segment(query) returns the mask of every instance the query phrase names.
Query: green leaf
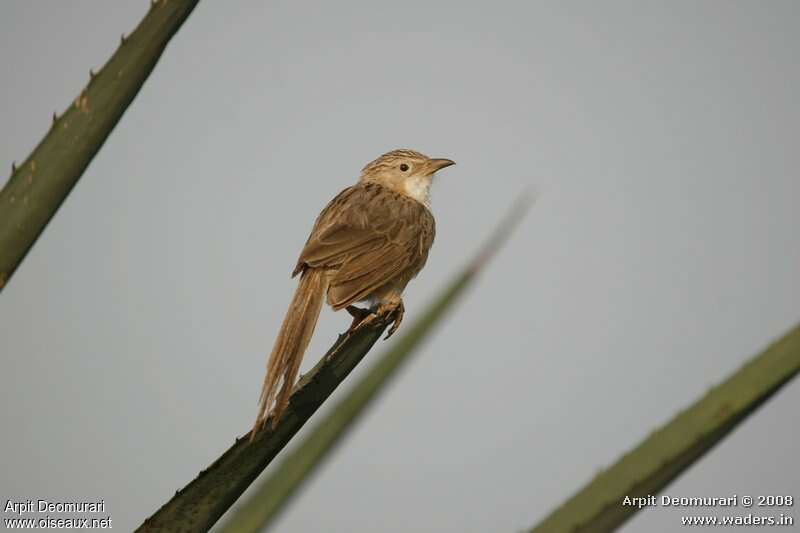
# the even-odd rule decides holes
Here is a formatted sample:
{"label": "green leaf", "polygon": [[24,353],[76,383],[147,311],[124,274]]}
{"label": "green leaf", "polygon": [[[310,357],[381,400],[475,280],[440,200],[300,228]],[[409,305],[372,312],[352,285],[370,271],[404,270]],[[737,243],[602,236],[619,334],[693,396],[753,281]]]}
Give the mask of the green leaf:
{"label": "green leaf", "polygon": [[[246,438],[237,439],[234,445],[146,521],[137,531],[207,531],[236,500],[353,369],[378,339],[387,326],[386,321],[374,321],[372,325],[341,336],[319,363],[301,380],[281,418],[274,429],[267,427],[257,433],[252,443]],[[252,531],[276,513],[300,483],[313,469],[364,409],[380,388],[448,310],[528,209],[532,202],[526,197],[518,203],[487,244],[458,276],[434,301],[417,321],[375,365],[367,375],[286,459],[258,492],[255,498],[241,510],[228,530]]]}
{"label": "green leaf", "polygon": [[12,175],[0,193],[0,291],[4,287],[20,263],[77,182],[153,69],[167,44],[193,10],[198,0],[161,0],[152,2],[150,10],[130,36],[123,37],[117,51],[99,72],[90,74],[90,81],[64,113],[59,117],[54,116],[50,130],[21,166],[12,168]]}
{"label": "green leaf", "polygon": [[598,475],[580,491],[531,530],[536,533],[597,533],[614,531],[640,509],[635,505],[623,505],[625,497],[644,497],[658,492],[712,448],[783,386],[800,372],[800,324],[747,363],[723,383],[712,389],[696,403],[652,434],[636,448],[624,456],[612,466]]}

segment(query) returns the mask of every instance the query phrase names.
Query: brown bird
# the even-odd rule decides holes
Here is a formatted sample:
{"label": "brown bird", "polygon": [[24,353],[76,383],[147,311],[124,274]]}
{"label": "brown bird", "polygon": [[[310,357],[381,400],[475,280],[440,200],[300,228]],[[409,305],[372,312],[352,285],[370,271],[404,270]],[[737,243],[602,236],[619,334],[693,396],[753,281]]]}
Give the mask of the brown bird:
{"label": "brown bird", "polygon": [[[282,324],[267,364],[267,371],[261,394],[258,413],[251,436],[265,423],[270,414],[273,427],[288,404],[304,353],[310,341],[324,300],[336,311],[346,308],[354,318],[351,330],[376,319],[392,317],[392,324],[386,338],[395,333],[403,318],[404,310],[402,293],[409,281],[417,275],[425,264],[435,233],[434,219],[429,207],[429,189],[435,172],[455,163],[448,159],[433,159],[415,151],[402,149],[386,153],[363,167],[358,183],[340,192],[321,212],[301,253],[292,276],[300,275],[300,281]],[[356,302],[368,302],[368,310],[353,307]]]}

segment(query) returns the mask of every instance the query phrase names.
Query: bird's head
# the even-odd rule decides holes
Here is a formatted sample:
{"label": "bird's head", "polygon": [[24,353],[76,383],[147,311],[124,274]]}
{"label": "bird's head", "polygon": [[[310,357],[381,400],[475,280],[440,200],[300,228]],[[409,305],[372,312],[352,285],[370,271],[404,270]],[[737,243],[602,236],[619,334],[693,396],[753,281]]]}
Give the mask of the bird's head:
{"label": "bird's head", "polygon": [[435,172],[456,163],[452,159],[432,158],[415,151],[406,149],[397,149],[384,154],[366,165],[362,170],[361,181],[376,181],[397,191],[407,195],[427,205],[430,184]]}

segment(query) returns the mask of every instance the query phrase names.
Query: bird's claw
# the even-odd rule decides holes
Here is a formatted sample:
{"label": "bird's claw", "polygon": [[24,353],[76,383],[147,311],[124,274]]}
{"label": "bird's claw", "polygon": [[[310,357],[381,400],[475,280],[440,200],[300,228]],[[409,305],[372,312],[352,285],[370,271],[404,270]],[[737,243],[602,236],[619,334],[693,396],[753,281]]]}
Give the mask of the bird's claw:
{"label": "bird's claw", "polygon": [[396,332],[400,325],[403,319],[404,315],[404,305],[402,299],[397,305],[392,308],[388,310],[387,315],[392,316],[392,321],[391,326],[384,340],[388,339]]}
{"label": "bird's claw", "polygon": [[348,334],[362,327],[366,327],[377,319],[392,318],[391,325],[384,340],[389,339],[398,329],[403,319],[404,313],[404,305],[402,301],[383,304],[380,305],[375,312],[350,305],[345,308],[354,319],[348,330]]}

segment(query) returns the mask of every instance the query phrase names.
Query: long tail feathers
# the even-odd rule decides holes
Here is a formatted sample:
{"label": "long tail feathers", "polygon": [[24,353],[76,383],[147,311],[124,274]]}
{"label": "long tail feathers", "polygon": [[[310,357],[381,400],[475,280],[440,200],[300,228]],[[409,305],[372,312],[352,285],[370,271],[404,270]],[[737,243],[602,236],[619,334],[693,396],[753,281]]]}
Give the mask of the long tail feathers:
{"label": "long tail feathers", "polygon": [[267,364],[267,370],[260,398],[258,414],[251,435],[251,441],[260,427],[266,422],[268,415],[272,415],[272,424],[275,424],[288,404],[304,353],[312,337],[327,289],[327,280],[325,272],[319,269],[307,269],[302,275],[294,296],[280,329]]}

